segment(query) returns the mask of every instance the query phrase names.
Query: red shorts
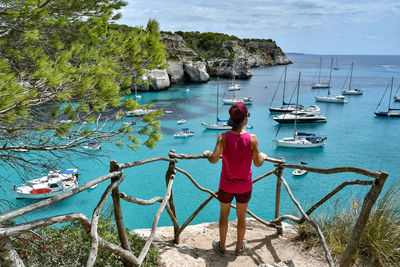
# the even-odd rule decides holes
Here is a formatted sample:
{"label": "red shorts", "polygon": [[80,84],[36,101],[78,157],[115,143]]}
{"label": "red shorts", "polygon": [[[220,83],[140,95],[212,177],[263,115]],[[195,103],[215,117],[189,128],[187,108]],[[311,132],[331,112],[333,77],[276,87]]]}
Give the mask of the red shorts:
{"label": "red shorts", "polygon": [[244,193],[239,194],[231,193],[226,192],[220,189],[219,189],[217,194],[218,196],[218,200],[223,203],[231,203],[234,197],[235,197],[237,203],[248,203],[251,197],[251,195],[252,191],[251,191]]}

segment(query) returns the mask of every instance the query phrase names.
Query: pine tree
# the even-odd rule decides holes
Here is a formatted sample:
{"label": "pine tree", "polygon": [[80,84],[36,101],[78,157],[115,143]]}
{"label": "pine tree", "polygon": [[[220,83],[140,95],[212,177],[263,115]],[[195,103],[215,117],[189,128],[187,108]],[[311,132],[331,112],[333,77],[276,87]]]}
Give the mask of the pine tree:
{"label": "pine tree", "polygon": [[[86,153],[81,149],[89,141],[110,142],[136,149],[142,144],[153,148],[161,138],[160,122],[155,119],[163,114],[161,110],[139,118],[146,123],[142,127],[134,126],[117,127],[115,122],[123,118],[125,112],[139,107],[138,102],[123,96],[130,93],[131,86],[142,83],[141,78],[146,69],[165,68],[165,50],[160,40],[158,23],[154,20],[150,20],[145,28],[131,27],[115,24],[121,15],[117,11],[127,4],[122,0],[60,0],[56,1],[44,0],[5,0],[0,3],[0,161],[15,168],[41,168],[44,161],[52,159],[49,165],[57,164],[58,160],[73,153]],[[23,157],[13,151],[29,150],[30,158]],[[59,139],[70,135],[72,139]],[[146,137],[144,141],[140,141],[140,136]]]}

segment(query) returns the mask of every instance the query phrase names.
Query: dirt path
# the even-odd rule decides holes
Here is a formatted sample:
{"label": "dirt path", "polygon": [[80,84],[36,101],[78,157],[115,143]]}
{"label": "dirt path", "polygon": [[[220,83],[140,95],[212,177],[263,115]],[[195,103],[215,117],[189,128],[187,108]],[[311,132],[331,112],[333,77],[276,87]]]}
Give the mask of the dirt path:
{"label": "dirt path", "polygon": [[[216,254],[211,245],[213,239],[218,238],[218,223],[205,223],[197,225],[188,226],[183,232],[180,237],[180,244],[176,246],[173,242],[173,227],[160,227],[157,231],[155,244],[160,248],[162,261],[161,266],[173,267],[178,266],[245,266],[245,267],[258,266],[328,266],[322,249],[315,249],[311,251],[307,251],[303,249],[302,243],[295,240],[296,235],[288,225],[284,225],[284,231],[283,235],[277,235],[275,229],[267,227],[259,223],[252,219],[248,219],[247,229],[245,238],[248,243],[248,250],[246,254],[239,256],[235,256],[234,252],[236,240],[236,221],[230,222],[227,240],[227,254],[224,258]],[[143,236],[149,236],[149,229],[141,229],[133,231]]]}

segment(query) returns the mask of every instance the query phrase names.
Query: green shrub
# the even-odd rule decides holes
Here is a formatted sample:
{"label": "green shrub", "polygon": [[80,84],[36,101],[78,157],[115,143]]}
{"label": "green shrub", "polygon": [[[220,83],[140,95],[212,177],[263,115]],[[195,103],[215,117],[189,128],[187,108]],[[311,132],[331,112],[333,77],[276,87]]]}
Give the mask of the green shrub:
{"label": "green shrub", "polygon": [[[368,265],[379,266],[400,266],[400,182],[393,186],[380,198],[371,211],[366,227],[360,241],[358,253],[355,256],[354,260]],[[362,202],[356,199],[350,207],[337,201],[331,213],[319,215],[316,219],[322,230],[326,238],[327,244],[332,253],[336,258],[340,258],[346,246],[360,211]],[[305,223],[296,226],[302,240],[305,241],[306,246],[313,246],[320,242],[317,234],[310,224]]]}
{"label": "green shrub", "polygon": [[[66,224],[60,228],[50,227],[44,227],[39,229],[34,232],[28,232],[12,239],[14,247],[18,252],[21,258],[27,266],[82,266],[86,265],[90,249],[90,239],[80,222],[75,222]],[[109,242],[120,245],[117,231],[114,222],[110,219],[100,218],[98,232],[101,237]],[[123,266],[122,259],[117,255],[112,253],[107,250],[99,248],[95,266]],[[127,230],[128,237],[133,253],[138,256],[145,243],[138,235],[132,234]],[[157,249],[152,246],[141,266],[156,266],[159,259],[159,253]]]}

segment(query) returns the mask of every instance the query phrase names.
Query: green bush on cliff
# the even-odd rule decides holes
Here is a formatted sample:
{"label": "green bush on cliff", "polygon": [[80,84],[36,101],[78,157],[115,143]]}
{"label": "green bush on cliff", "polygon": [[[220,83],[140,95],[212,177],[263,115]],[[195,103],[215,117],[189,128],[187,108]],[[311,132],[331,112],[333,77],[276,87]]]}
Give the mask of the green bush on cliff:
{"label": "green bush on cliff", "polygon": [[[85,266],[87,261],[90,249],[90,238],[79,221],[73,223],[69,223],[60,228],[50,227],[43,227],[34,232],[27,232],[12,240],[13,244],[21,258],[27,266]],[[120,244],[117,231],[114,222],[110,219],[100,218],[98,231],[99,235],[107,241],[116,244]],[[117,255],[112,253],[107,250],[99,248],[98,255],[94,266],[123,266],[121,258]],[[128,238],[133,253],[138,256],[145,243],[138,235],[130,233],[127,229]],[[156,266],[159,259],[159,252],[155,247],[151,246],[150,250],[141,266]]]}
{"label": "green bush on cliff", "polygon": [[[380,266],[400,266],[400,183],[397,183],[388,190],[373,207],[359,245],[359,249],[354,260],[360,261],[361,265]],[[327,244],[333,255],[339,258],[344,250],[350,237],[352,230],[359,215],[361,207],[361,201],[354,201],[350,208],[337,201],[332,215],[326,216],[321,215],[317,220],[326,238]],[[320,242],[315,229],[311,227],[309,223],[306,223],[296,226],[301,237],[310,247]]]}

